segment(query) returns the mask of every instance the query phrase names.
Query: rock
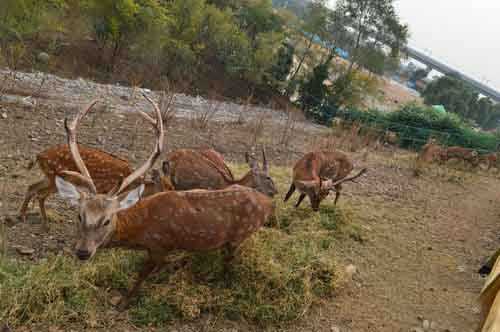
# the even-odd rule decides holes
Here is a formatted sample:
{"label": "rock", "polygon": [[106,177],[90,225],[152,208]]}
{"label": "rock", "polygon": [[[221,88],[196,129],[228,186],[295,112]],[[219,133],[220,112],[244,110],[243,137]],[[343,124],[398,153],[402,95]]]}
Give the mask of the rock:
{"label": "rock", "polygon": [[433,321],[431,321],[430,324],[430,329],[433,330],[437,328],[437,324]]}
{"label": "rock", "polygon": [[3,119],[7,119],[7,113],[3,112],[1,115],[1,116]]}
{"label": "rock", "polygon": [[340,332],[340,328],[336,326],[332,326],[331,328],[331,332]]}
{"label": "rock", "polygon": [[424,320],[422,323],[422,325],[423,329],[427,331],[428,329],[429,331],[430,326],[430,322],[428,320]]}
{"label": "rock", "polygon": [[17,246],[16,249],[17,250],[19,254],[24,255],[31,255],[35,253],[35,250],[31,248],[21,246]]}
{"label": "rock", "polygon": [[44,52],[40,52],[39,54],[38,52],[37,59],[38,61],[47,64],[50,60],[50,55],[48,53]]}
{"label": "rock", "polygon": [[466,272],[466,270],[465,266],[459,266],[458,265],[457,270],[462,273],[465,272]]}
{"label": "rock", "polygon": [[352,278],[355,273],[356,275],[357,271],[357,267],[355,265],[351,264],[350,264],[346,266],[345,271],[346,275],[350,278]]}
{"label": "rock", "polygon": [[425,332],[423,331],[425,330],[420,327],[415,327],[411,329],[410,332]]}

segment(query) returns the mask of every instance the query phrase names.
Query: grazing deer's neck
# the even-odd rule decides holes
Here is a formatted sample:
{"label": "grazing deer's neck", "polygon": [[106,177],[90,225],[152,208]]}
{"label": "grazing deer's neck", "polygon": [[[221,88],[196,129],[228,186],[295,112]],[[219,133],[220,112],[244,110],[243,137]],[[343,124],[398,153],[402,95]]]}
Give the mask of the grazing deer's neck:
{"label": "grazing deer's neck", "polygon": [[142,200],[133,206],[116,214],[115,228],[116,227],[112,240],[115,246],[141,246],[143,235],[147,230],[148,225],[147,210],[145,207],[145,200]]}
{"label": "grazing deer's neck", "polygon": [[246,173],[241,179],[232,181],[231,185],[232,184],[234,184],[243,186],[248,187],[252,187],[253,183],[252,182],[252,172],[250,171]]}

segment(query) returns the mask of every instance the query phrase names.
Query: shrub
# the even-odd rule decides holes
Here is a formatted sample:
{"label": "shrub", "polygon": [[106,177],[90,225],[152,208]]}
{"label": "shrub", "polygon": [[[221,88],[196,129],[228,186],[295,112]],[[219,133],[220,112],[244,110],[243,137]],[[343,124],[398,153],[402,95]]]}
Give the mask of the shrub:
{"label": "shrub", "polygon": [[449,146],[461,146],[476,149],[482,152],[491,151],[495,151],[498,143],[498,136],[488,133],[477,131],[472,128],[455,114],[447,113],[443,114],[435,111],[433,108],[412,104],[407,104],[397,111],[389,113],[384,113],[376,110],[362,111],[356,109],[342,110],[337,114],[348,123],[360,123],[366,126],[382,131],[388,130],[397,133],[400,146],[404,148],[414,149],[418,149],[427,142],[430,136],[436,138],[442,145]]}

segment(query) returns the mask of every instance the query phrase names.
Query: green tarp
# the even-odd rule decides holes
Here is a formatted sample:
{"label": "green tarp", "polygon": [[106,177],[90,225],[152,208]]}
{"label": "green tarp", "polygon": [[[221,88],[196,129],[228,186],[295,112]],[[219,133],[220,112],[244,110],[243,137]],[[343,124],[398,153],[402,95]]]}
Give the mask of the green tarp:
{"label": "green tarp", "polygon": [[446,114],[446,110],[444,106],[442,105],[433,105],[433,107],[432,105],[433,109],[440,113],[444,114],[445,112]]}

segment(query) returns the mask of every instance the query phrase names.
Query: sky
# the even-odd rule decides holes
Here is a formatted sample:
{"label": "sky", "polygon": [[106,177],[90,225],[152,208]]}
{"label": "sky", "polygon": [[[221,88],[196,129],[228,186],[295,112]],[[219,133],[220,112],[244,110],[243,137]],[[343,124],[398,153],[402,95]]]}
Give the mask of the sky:
{"label": "sky", "polygon": [[[402,22],[407,23],[410,29],[409,45],[418,49],[479,80],[500,90],[500,0],[395,0],[395,5]],[[336,0],[330,0],[332,7]]]}

